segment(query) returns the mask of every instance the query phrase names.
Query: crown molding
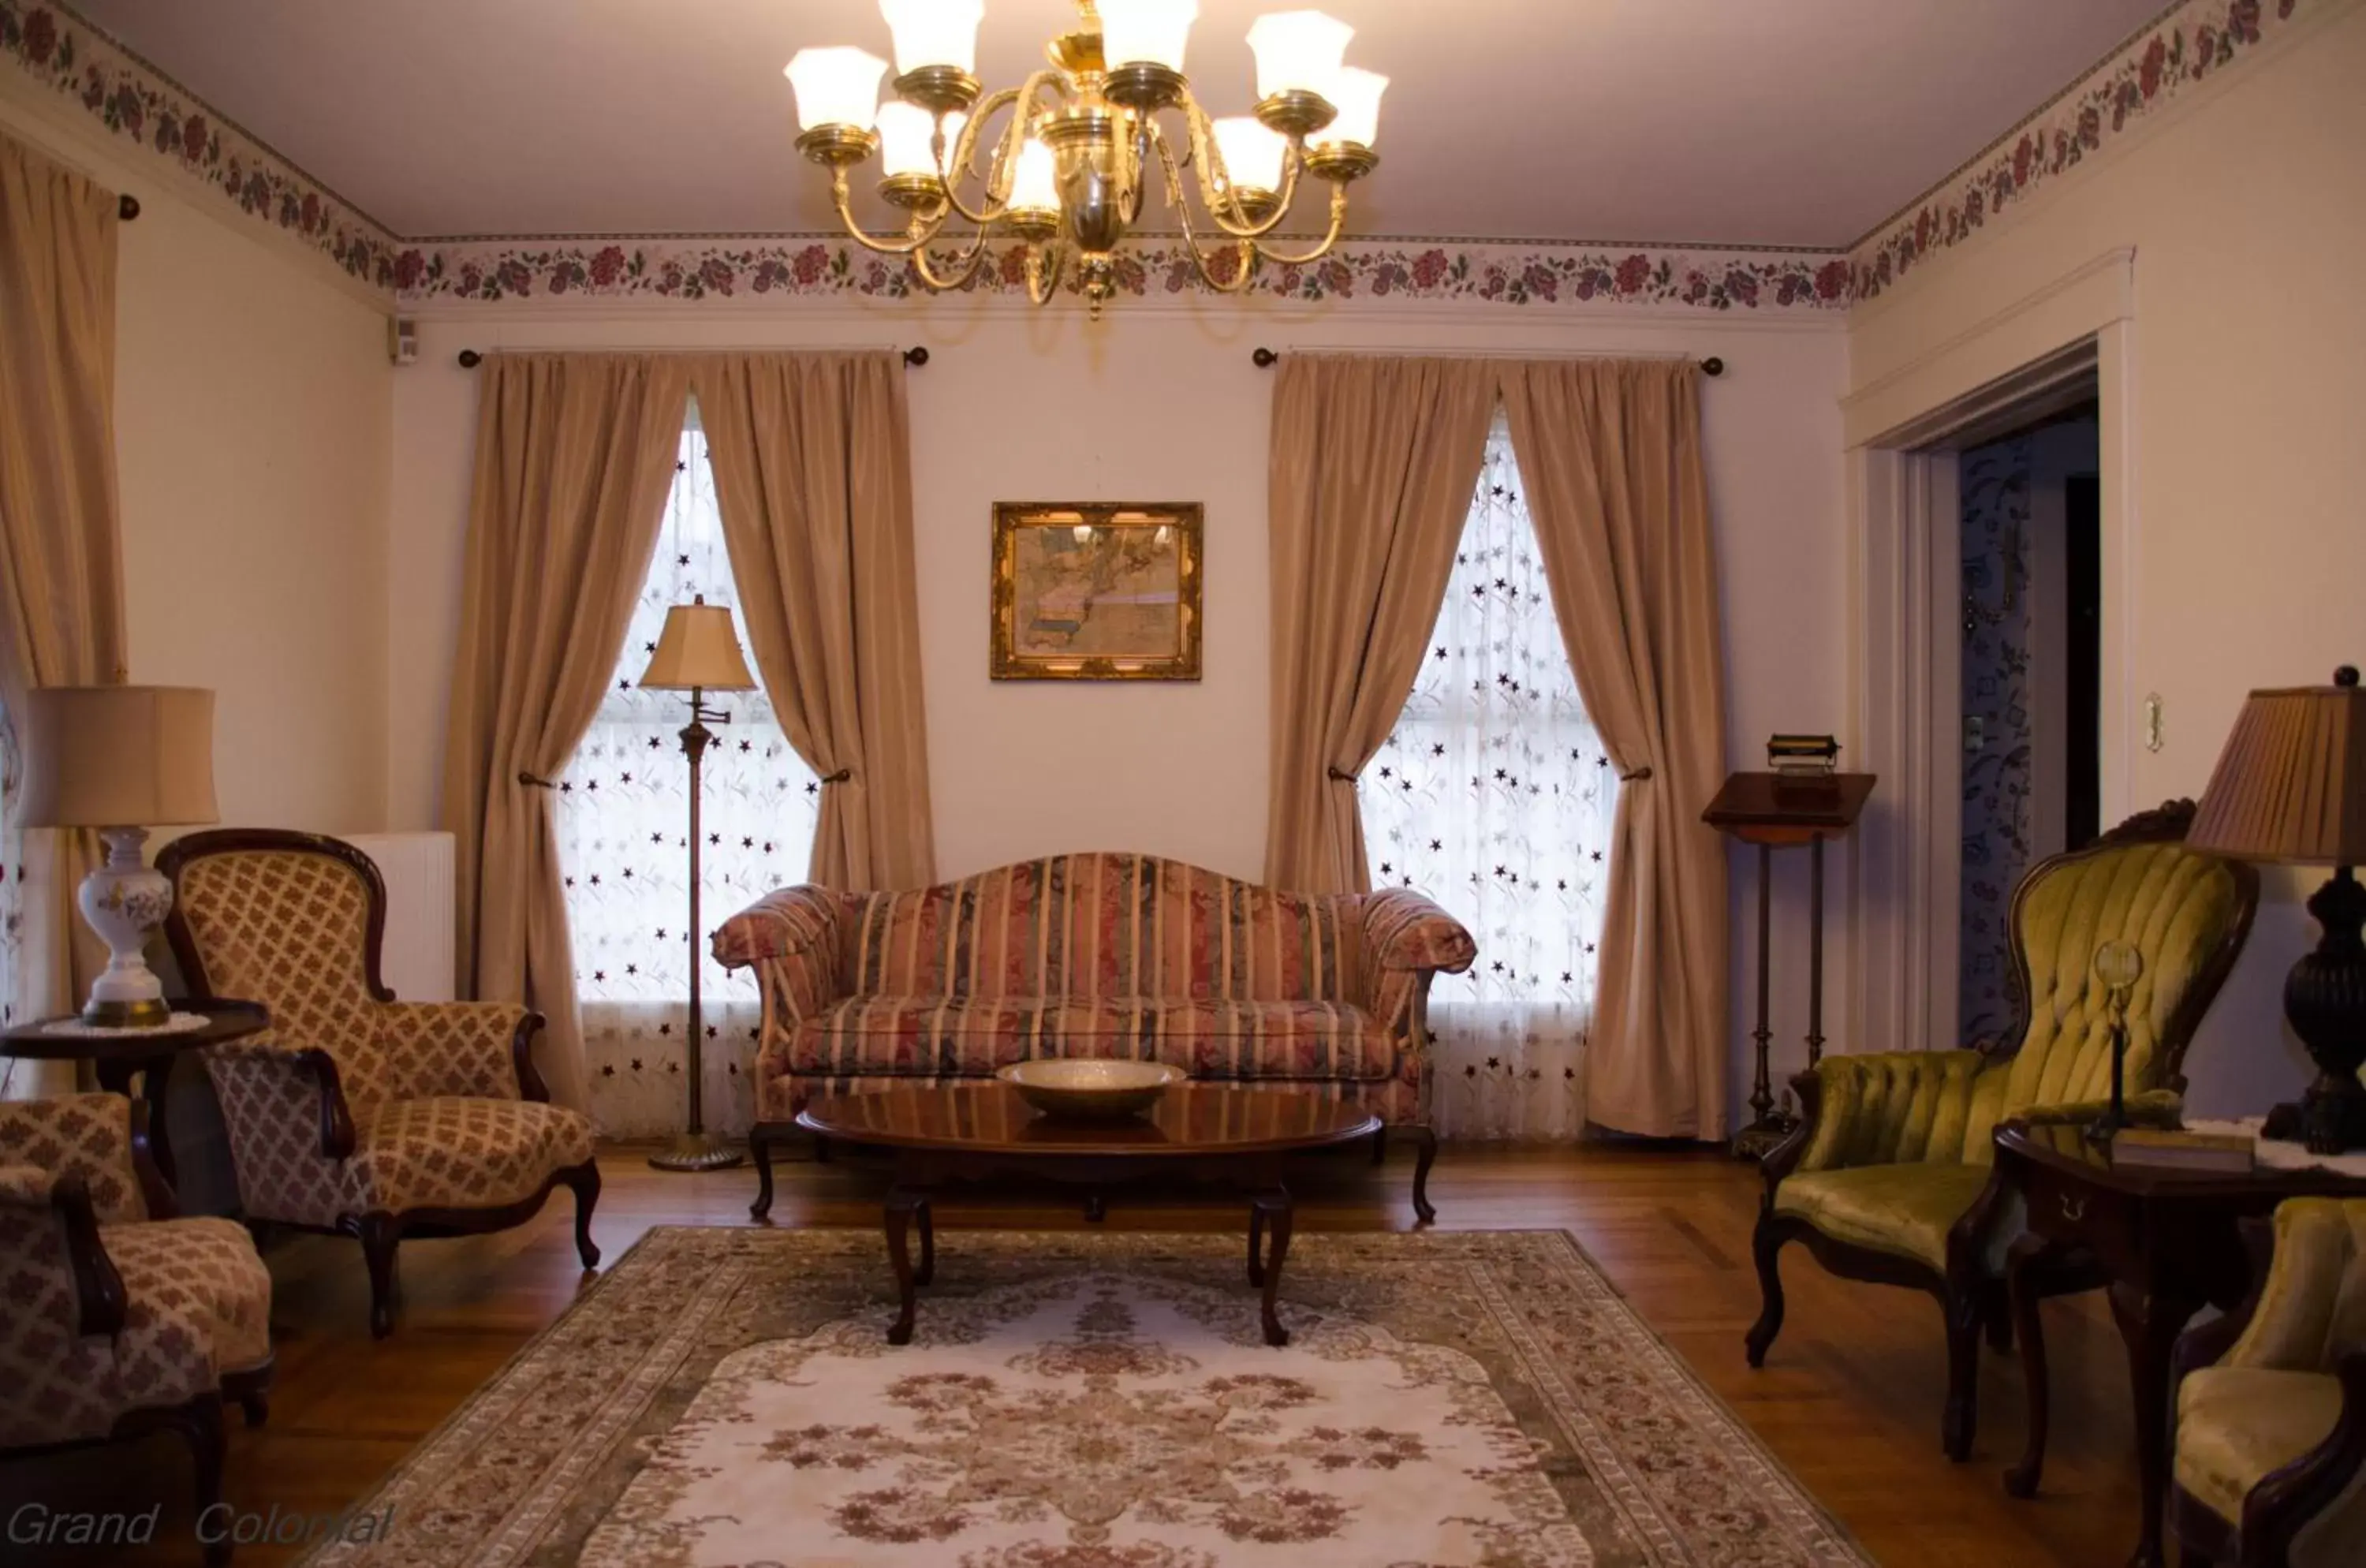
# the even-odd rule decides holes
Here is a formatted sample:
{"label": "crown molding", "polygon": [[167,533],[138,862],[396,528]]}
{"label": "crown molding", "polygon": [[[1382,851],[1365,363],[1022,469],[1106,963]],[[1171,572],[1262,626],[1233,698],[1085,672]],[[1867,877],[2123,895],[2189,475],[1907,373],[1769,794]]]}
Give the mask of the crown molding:
{"label": "crown molding", "polygon": [[2102,62],[1852,247],[1854,297],[1860,304],[1880,299],[1921,265],[1956,249],[2096,162],[2125,151],[2158,125],[2214,96],[2229,78],[2359,5],[2362,0],[2184,0],[2126,41]]}

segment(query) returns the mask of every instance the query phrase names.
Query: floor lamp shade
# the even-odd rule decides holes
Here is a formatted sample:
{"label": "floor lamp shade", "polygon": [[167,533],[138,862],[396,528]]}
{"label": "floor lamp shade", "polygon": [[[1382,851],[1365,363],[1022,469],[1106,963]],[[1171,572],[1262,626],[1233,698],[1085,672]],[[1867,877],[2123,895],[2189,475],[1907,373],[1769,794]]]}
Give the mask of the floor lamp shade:
{"label": "floor lamp shade", "polygon": [[2333,865],[2335,874],[2307,902],[2323,932],[2319,945],[2295,964],[2283,990],[2286,1016],[2319,1071],[2299,1102],[2277,1107],[2267,1122],[2268,1137],[2304,1142],[2315,1154],[2330,1155],[2366,1146],[2366,1088],[2359,1075],[2366,1061],[2366,896],[2352,870],[2366,855],[2366,697],[2354,667],[2343,666],[2330,686],[2253,691],[2240,713],[2187,836],[2191,846],[2251,861]]}
{"label": "floor lamp shade", "polygon": [[729,607],[705,604],[702,596],[690,604],[670,606],[656,648],[639,684],[645,690],[752,691],[756,686],[738,640]]}
{"label": "floor lamp shade", "polygon": [[157,1027],[170,1021],[161,983],[145,964],[144,945],[170,912],[171,882],[144,863],[141,852],[148,826],[212,822],[218,819],[211,763],[214,693],[195,687],[112,686],[34,688],[26,695],[19,734],[26,767],[22,828],[96,828],[107,850],[106,863],[86,876],[77,895],[84,917],[111,950],[109,964],[94,983],[83,1017],[94,1025],[128,1028]]}

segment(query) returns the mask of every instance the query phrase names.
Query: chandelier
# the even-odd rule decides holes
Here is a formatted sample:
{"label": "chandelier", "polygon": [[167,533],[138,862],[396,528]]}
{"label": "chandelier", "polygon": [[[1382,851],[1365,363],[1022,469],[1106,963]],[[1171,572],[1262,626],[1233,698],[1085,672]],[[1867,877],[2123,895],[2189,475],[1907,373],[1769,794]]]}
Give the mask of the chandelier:
{"label": "chandelier", "polygon": [[[972,72],[985,0],[880,0],[896,55],[892,100],[876,102],[886,62],[858,48],[806,48],[787,63],[801,125],[798,150],[829,170],[836,209],[850,236],[871,251],[906,257],[930,289],[959,288],[977,273],[997,233],[1020,242],[1028,296],[1039,306],[1051,298],[1070,268],[1095,317],[1116,288],[1118,248],[1139,216],[1155,165],[1200,277],[1222,293],[1245,290],[1257,257],[1300,265],[1327,254],[1342,233],[1349,186],[1378,166],[1372,144],[1386,77],[1342,63],[1352,28],[1314,10],[1267,14],[1248,29],[1260,97],[1252,115],[1211,120],[1192,91],[1182,62],[1199,0],[1077,0],[1079,26],[1046,46],[1051,66],[988,96]],[[1268,243],[1290,212],[1302,175],[1329,183],[1328,232],[1310,250],[1288,253]],[[851,173],[876,152],[881,158],[878,195],[907,216],[901,234],[868,234],[851,210]],[[1191,169],[1209,239],[1195,223],[1183,169]],[[956,220],[968,230],[939,254],[938,241]],[[1004,128],[989,135],[988,126],[1008,108]]]}

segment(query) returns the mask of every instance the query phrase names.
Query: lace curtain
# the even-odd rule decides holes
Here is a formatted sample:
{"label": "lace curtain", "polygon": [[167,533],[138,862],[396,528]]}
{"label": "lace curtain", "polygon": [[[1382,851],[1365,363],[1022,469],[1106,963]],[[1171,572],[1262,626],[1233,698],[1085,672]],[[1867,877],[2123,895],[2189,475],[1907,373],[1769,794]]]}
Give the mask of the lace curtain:
{"label": "lace curtain", "polygon": [[1437,977],[1429,1019],[1437,1039],[1434,1123],[1440,1135],[1466,1139],[1576,1139],[1585,1124],[1584,1048],[1590,1022],[1618,781],[1582,702],[1560,632],[1505,422],[1499,412],[1431,648],[1395,730],[1365,771],[1358,787],[1375,884],[1414,886],[1437,900],[1473,931],[1481,957],[1467,976]]}
{"label": "lace curtain", "polygon": [[[688,976],[688,768],[677,736],[688,718],[687,694],[637,687],[670,607],[703,592],[707,603],[731,604],[743,650],[748,637],[739,615],[704,437],[694,423],[684,432],[666,516],[606,701],[558,783],[558,829],[588,1056],[592,1118],[610,1136],[655,1136],[684,1126]],[[768,891],[805,881],[818,810],[819,781],[787,743],[761,692],[716,694],[729,715],[704,757],[701,963],[705,1035],[704,1110],[709,1130],[743,1134],[753,1117],[749,1069],[759,1022],[759,996],[749,972],[727,973],[707,955],[706,933]]]}

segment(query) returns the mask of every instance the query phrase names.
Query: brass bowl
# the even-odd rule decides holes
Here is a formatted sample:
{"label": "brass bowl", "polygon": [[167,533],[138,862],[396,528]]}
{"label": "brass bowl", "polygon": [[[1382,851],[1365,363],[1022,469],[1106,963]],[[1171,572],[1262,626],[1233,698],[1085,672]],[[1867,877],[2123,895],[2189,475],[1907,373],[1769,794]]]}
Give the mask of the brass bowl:
{"label": "brass bowl", "polygon": [[1177,1067],[1155,1063],[1112,1059],[1072,1058],[1027,1061],[1001,1068],[996,1075],[1038,1111],[1061,1120],[1102,1122],[1122,1120],[1148,1110],[1169,1086],[1184,1081],[1186,1075]]}

